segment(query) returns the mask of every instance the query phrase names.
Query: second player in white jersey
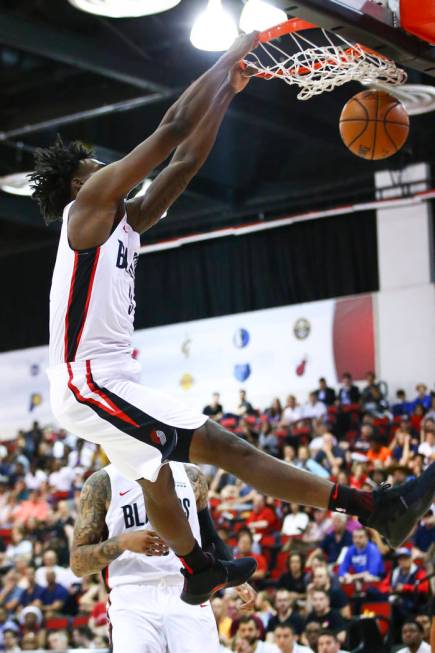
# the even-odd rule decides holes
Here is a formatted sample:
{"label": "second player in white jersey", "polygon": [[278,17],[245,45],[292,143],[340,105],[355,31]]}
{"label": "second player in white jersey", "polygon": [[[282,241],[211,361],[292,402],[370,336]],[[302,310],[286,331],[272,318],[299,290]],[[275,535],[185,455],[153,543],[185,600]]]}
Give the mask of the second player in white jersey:
{"label": "second player in white jersey", "polygon": [[[145,530],[152,530],[150,523],[146,515],[143,497],[143,493],[139,484],[133,481],[128,481],[112,464],[104,468],[109,477],[111,486],[111,498],[105,520],[107,526],[109,539],[124,533]],[[183,581],[180,572],[180,562],[173,552],[169,551],[166,556],[146,556],[128,551],[125,551],[121,556],[110,563],[106,573],[106,581],[110,589],[125,584],[154,581],[160,581],[163,576],[167,579],[173,579],[181,586]],[[170,463],[175,485],[176,493],[187,517],[196,541],[201,542],[200,530],[195,495],[183,464],[179,463]]]}
{"label": "second player in white jersey", "polygon": [[[102,570],[109,594],[108,611],[111,627],[113,653],[182,653],[219,653],[219,642],[216,624],[209,602],[191,607],[179,599],[183,578],[180,573],[180,563],[173,552],[169,551],[154,532],[146,514],[140,485],[125,478],[112,464],[89,477],[83,489],[74,535],[71,557],[71,567],[82,576]],[[208,544],[212,541],[219,545],[217,533],[211,533],[204,516],[209,517],[207,507],[207,482],[197,467],[170,462],[176,493],[197,541]],[[243,600],[252,605],[255,599],[254,591],[246,584],[236,589]]]}

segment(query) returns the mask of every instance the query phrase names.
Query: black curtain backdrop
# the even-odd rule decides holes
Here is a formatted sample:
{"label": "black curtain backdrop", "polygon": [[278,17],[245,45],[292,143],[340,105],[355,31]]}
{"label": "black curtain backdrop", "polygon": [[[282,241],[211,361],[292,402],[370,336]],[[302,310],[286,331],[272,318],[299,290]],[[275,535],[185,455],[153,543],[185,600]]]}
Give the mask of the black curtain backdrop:
{"label": "black curtain backdrop", "polygon": [[[220,238],[147,255],[140,256],[136,274],[136,303],[136,329],[260,309],[378,290],[376,212],[363,212],[298,223],[288,227],[273,229],[237,237]],[[0,259],[0,271],[2,282],[2,317],[0,325],[0,351],[46,344],[48,340],[48,297],[52,270],[56,253],[55,248],[49,247],[44,250],[20,253]]]}

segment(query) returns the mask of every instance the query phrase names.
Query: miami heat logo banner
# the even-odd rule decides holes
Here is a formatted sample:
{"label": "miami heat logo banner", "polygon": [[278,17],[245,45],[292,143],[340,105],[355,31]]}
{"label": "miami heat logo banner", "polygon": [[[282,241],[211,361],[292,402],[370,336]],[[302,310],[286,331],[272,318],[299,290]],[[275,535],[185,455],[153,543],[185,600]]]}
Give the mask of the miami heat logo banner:
{"label": "miami heat logo banner", "polygon": [[[256,407],[265,409],[276,395],[284,402],[288,394],[295,394],[300,402],[304,402],[309,391],[317,387],[319,377],[324,376],[329,385],[336,386],[343,372],[349,371],[356,380],[362,380],[367,371],[375,368],[375,346],[373,322],[373,302],[371,294],[356,297],[323,301],[251,312],[148,329],[135,332],[133,342],[134,356],[142,366],[141,382],[145,385],[178,397],[200,412],[208,402],[213,392],[219,391],[225,412],[236,411],[240,388],[246,389],[249,401]],[[48,362],[48,351],[46,346],[0,354],[0,431],[2,437],[15,437],[18,429],[28,428],[35,419],[43,425],[55,422],[50,412],[48,382],[45,372]]]}

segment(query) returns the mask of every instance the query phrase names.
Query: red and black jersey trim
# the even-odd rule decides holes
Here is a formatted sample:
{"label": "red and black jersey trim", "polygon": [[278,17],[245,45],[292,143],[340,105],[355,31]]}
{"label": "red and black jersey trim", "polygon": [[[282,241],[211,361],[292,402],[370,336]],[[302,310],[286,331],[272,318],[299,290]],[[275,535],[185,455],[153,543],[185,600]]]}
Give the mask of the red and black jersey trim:
{"label": "red and black jersey trim", "polygon": [[99,417],[110,423],[121,431],[159,450],[162,456],[162,460],[172,460],[182,462],[189,462],[188,453],[193,432],[191,429],[177,429],[154,418],[106,388],[99,386],[94,380],[91,369],[91,362],[86,360],[86,380],[89,390],[99,398],[82,395],[73,378],[73,369],[71,363],[67,364],[69,377],[68,386],[74,395],[75,399],[80,403],[88,406],[97,413]]}
{"label": "red and black jersey trim", "polygon": [[87,250],[73,252],[75,256],[65,319],[64,352],[64,358],[65,362],[69,362],[74,361],[80,341],[85,323],[91,297],[94,280],[100,253],[100,246]]}

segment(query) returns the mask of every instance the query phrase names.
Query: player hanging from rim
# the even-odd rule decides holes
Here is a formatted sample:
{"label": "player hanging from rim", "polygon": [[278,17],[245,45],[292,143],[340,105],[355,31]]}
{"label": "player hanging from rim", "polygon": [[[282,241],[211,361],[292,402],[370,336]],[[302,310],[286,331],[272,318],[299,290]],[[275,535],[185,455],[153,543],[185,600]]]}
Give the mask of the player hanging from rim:
{"label": "player hanging from rim", "polygon": [[[153,530],[146,516],[142,490],[138,484],[123,477],[113,465],[109,465],[88,477],[82,490],[71,550],[71,566],[76,575],[83,576],[102,571],[110,592],[108,601],[113,653],[125,652],[127,640],[129,653],[202,653],[216,653],[220,650],[216,622],[209,602],[196,606],[189,606],[180,600],[180,590],[183,583],[178,560]],[[197,467],[180,463],[170,463],[177,495],[197,540],[202,542],[203,547],[214,552],[222,559],[232,560],[231,553],[216,532],[208,510],[208,486],[205,477]],[[257,594],[247,583],[235,589],[243,602],[243,609],[252,609]]]}
{"label": "player hanging from rim", "polygon": [[[59,141],[51,148],[39,151],[31,182],[46,221],[64,217],[50,296],[50,390],[52,410],[61,425],[81,437],[103,446],[108,456],[124,476],[142,484],[147,513],[158,534],[180,558],[185,578],[182,599],[193,604],[203,603],[218,587],[244,582],[254,570],[254,561],[222,562],[203,552],[193,535],[175,492],[168,460],[214,464],[234,474],[263,493],[289,502],[350,513],[385,536],[396,547],[409,535],[418,519],[429,509],[435,490],[435,463],[428,467],[418,479],[396,488],[362,492],[321,479],[259,451],[218,424],[184,407],[180,402],[139,383],[139,365],[131,357],[134,308],[134,274],[141,234],[154,225],[182,192],[206,160],[230,102],[250,81],[240,62],[256,44],[257,34],[241,36],[213,67],[192,84],[166,113],[156,131],[121,160],[106,166],[92,158],[91,152],[76,144],[65,146]],[[124,201],[130,191],[175,150],[171,160],[152,183],[145,196]]]}

